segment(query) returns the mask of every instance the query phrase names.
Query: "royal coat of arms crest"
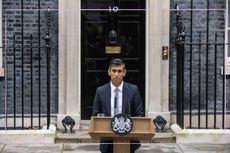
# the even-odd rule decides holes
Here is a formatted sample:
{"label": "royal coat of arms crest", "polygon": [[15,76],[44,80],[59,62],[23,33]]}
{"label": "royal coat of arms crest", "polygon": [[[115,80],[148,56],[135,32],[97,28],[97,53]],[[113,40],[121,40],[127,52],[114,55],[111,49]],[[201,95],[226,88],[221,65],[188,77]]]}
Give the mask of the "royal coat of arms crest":
{"label": "royal coat of arms crest", "polygon": [[118,114],[112,118],[111,126],[113,131],[117,134],[122,135],[128,134],[132,129],[133,125],[132,121],[130,117],[124,114]]}

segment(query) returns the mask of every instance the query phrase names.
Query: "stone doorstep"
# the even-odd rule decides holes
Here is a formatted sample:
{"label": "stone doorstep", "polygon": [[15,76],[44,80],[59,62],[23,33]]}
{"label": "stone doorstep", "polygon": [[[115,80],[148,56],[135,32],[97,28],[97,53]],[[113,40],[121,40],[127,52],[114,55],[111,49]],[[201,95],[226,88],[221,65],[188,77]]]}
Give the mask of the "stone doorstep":
{"label": "stone doorstep", "polygon": [[[88,134],[89,124],[90,126],[90,120],[81,120],[80,126],[80,130],[75,132],[71,134],[72,133],[62,133],[62,131],[61,130],[57,130],[56,143],[65,143],[63,142],[69,143],[73,142],[84,143],[98,143],[99,141],[100,140],[95,140],[91,138]],[[155,143],[174,143],[176,142],[176,138],[171,130],[167,129],[166,132],[156,132],[155,136],[149,141],[141,141],[144,143],[150,143],[148,142]]]}
{"label": "stone doorstep", "polygon": [[[88,134],[88,131],[84,130],[85,131],[76,131],[73,133],[69,133],[69,130],[68,133],[64,133],[58,129],[55,141],[57,143],[99,143],[99,140],[95,140],[91,138]],[[153,138],[149,141],[140,141],[143,143],[175,143],[176,141],[175,137],[172,131],[169,131],[165,132],[157,132]]]}
{"label": "stone doorstep", "polygon": [[54,144],[55,142],[56,130],[56,126],[52,125],[51,124],[48,131],[46,128],[46,126],[45,126],[40,130],[3,130],[0,131],[0,144],[22,144],[26,143],[31,144],[37,143],[38,144]]}
{"label": "stone doorstep", "polygon": [[176,143],[184,144],[188,143],[192,143],[209,144],[230,144],[230,130],[216,129],[181,129],[177,124],[173,124],[171,127],[171,128],[174,133],[176,137]]}

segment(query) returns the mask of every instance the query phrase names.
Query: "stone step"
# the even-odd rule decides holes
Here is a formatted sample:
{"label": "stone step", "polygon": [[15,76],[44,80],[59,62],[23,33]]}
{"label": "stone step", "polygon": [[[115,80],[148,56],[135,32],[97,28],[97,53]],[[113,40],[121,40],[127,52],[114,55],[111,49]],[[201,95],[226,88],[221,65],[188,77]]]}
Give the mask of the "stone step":
{"label": "stone step", "polygon": [[[58,143],[99,143],[99,140],[95,140],[90,137],[87,130],[74,131],[74,133],[70,133],[68,130],[68,133],[63,133],[63,131],[59,131],[58,129],[56,136],[55,142]],[[176,138],[171,130],[167,130],[166,132],[156,132],[154,137],[149,141],[142,141],[142,143],[174,143],[176,142]]]}
{"label": "stone step", "polygon": [[[95,140],[90,137],[88,133],[89,126],[90,124],[90,120],[81,120],[80,126],[80,130],[75,131],[72,133],[71,133],[68,131],[67,133],[63,133],[63,130],[57,130],[56,139],[56,143],[99,143],[99,140]],[[141,142],[160,143],[174,143],[176,142],[176,138],[171,130],[165,130],[165,132],[156,132],[155,136],[149,141],[143,141]]]}
{"label": "stone step", "polygon": [[81,120],[80,126],[80,130],[83,131],[87,131],[89,129],[90,121],[91,120]]}

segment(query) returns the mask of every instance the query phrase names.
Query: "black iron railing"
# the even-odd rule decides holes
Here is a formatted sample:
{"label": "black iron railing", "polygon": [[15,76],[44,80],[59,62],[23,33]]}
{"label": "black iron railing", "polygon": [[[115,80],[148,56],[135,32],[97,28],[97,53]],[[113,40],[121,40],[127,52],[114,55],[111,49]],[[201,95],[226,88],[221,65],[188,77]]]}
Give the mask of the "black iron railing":
{"label": "black iron railing", "polygon": [[[21,10],[21,31],[13,33],[13,37],[7,36],[9,44],[4,47],[5,59],[5,64],[6,74],[4,79],[5,83],[4,87],[6,96],[5,97],[5,114],[0,115],[5,119],[5,127],[1,125],[1,129],[41,129],[43,124],[47,125],[47,129],[49,128],[50,122],[51,113],[50,109],[50,74],[51,47],[50,28],[50,9],[47,10],[47,23],[45,35],[41,32],[40,21],[40,11],[38,8],[38,33],[32,34],[25,33],[23,24],[25,19],[23,16],[25,10]],[[12,88],[8,88],[9,84]],[[45,96],[46,100],[43,101]],[[40,6],[40,0],[38,4]],[[23,2],[22,5],[23,8]]]}
{"label": "black iron railing", "polygon": [[[209,10],[207,7],[207,22],[206,29],[201,31],[195,31],[199,34],[193,37],[193,14],[194,12],[191,8],[190,27],[190,34],[186,36],[185,26],[182,20],[181,10],[179,8],[176,4],[176,39],[175,43],[176,47],[177,72],[176,85],[177,92],[176,96],[177,112],[177,123],[183,128],[215,128],[225,128],[226,102],[225,93],[226,95],[225,86],[225,56],[224,52],[225,50],[225,46],[230,44],[223,42],[226,40],[224,39],[225,35],[224,32],[216,31],[218,32],[209,32],[212,30],[209,26]],[[222,123],[217,125],[217,117],[222,118]],[[185,118],[186,114],[189,120],[185,126]],[[189,61],[185,61],[185,55],[188,57]],[[210,122],[214,123],[210,127]],[[210,41],[210,37],[215,39],[211,40]],[[192,57],[196,54],[196,58]],[[187,63],[186,68],[185,67],[185,62]],[[197,121],[193,119],[196,117]],[[186,38],[190,36],[187,40]],[[197,37],[194,39],[192,38]]]}
{"label": "black iron railing", "polygon": [[176,5],[176,9],[178,10],[176,16],[176,23],[177,31],[176,40],[177,56],[176,58],[177,62],[177,66],[176,64],[177,70],[177,79],[176,83],[177,87],[177,99],[176,97],[177,103],[177,122],[182,128],[184,125],[184,87],[184,52],[185,34],[185,29],[183,25],[181,16],[178,5]]}

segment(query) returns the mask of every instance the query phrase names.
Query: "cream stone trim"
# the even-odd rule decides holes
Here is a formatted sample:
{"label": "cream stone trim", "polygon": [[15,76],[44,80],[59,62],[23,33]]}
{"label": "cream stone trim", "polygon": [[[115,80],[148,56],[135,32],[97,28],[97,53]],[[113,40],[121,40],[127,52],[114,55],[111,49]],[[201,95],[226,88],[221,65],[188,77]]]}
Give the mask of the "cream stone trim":
{"label": "cream stone trim", "polygon": [[59,24],[59,39],[58,37],[59,41],[58,46],[59,46],[58,51],[58,113],[61,114],[65,114],[66,112],[66,103],[65,105],[66,99],[66,9],[66,4],[65,0],[59,0],[59,20],[58,18]]}
{"label": "cream stone trim", "polygon": [[[146,3],[146,10],[147,8],[146,15],[146,53],[146,116],[154,118],[158,115],[162,115],[166,119],[168,123],[170,123],[170,117],[171,113],[169,111],[169,71],[169,60],[162,60],[162,46],[169,46],[169,14],[170,0],[147,0]],[[166,126],[169,127],[169,124]]]}
{"label": "cream stone trim", "polygon": [[146,31],[145,29],[146,37],[146,45],[145,49],[146,47],[145,53],[146,53],[145,57],[146,61],[145,66],[145,73],[146,71],[145,77],[146,75],[145,80],[146,78],[145,83],[145,114],[148,114],[149,100],[149,78],[150,80],[149,75],[149,57],[148,59],[149,55],[149,49],[150,51],[149,43],[150,45],[149,40],[149,26],[150,28],[149,22],[150,12],[149,14],[150,9],[149,6],[150,8],[150,3],[149,1],[151,0],[146,0]]}
{"label": "cream stone trim", "polygon": [[0,68],[0,77],[4,77],[5,73],[4,75],[5,71],[4,73],[4,68]]}
{"label": "cream stone trim", "polygon": [[156,0],[147,0],[146,3],[146,96],[146,112],[162,112],[160,111],[168,112],[168,98],[169,70],[169,60],[163,61],[161,55],[162,46],[169,46],[169,12],[170,0],[164,0],[160,1]]}
{"label": "cream stone trim", "polygon": [[[162,60],[162,56],[161,59],[161,70],[162,68],[161,75],[162,88],[161,91],[161,100],[162,106],[161,111],[164,112],[168,112],[169,110],[169,54],[168,56],[168,60]],[[169,13],[170,5],[170,0],[162,0],[163,5],[162,6],[162,19],[161,17],[162,23],[162,34],[161,43],[161,47],[164,46],[168,46],[169,49],[169,42],[170,18],[170,11]],[[162,50],[161,51],[162,53]],[[169,52],[170,54],[170,51]]]}
{"label": "cream stone trim", "polygon": [[[78,71],[79,69],[78,76],[79,79],[78,82],[79,80],[78,85],[78,92],[79,90],[78,95],[79,93],[78,100],[79,102],[78,107],[79,105],[78,109],[79,115],[80,116],[81,112],[81,1],[79,1],[78,8],[79,12],[78,16],[79,14],[78,21],[79,25],[78,26],[79,35],[78,42],[78,48],[79,52],[78,59],[79,57],[78,62]],[[81,118],[79,117],[79,121]]]}
{"label": "cream stone trim", "polygon": [[[74,119],[76,123],[80,123],[80,112],[81,104],[80,97],[81,91],[80,93],[81,88],[80,84],[81,80],[80,76],[81,72],[81,64],[80,33],[81,32],[80,27],[81,14],[80,9],[80,1],[74,0],[59,0],[59,57],[59,61],[58,68],[59,72],[58,77],[59,78],[58,83],[58,93],[59,97],[58,102],[58,109],[57,122],[58,130],[63,128],[61,122],[64,117],[68,115]],[[73,128],[79,129],[79,124]]]}

